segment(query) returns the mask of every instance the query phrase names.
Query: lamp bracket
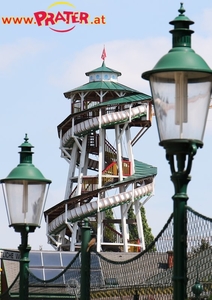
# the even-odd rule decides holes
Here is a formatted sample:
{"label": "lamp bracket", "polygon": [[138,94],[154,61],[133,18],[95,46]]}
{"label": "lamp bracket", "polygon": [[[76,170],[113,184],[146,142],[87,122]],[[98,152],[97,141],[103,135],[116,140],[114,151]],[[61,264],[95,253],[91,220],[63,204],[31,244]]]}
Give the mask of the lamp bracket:
{"label": "lamp bracket", "polygon": [[[167,140],[160,142],[160,146],[164,147],[166,151],[166,158],[169,162],[172,174],[172,175],[176,173],[182,173],[186,175],[187,176],[190,174],[192,163],[193,158],[196,153],[198,148],[202,148],[203,147],[203,143],[202,142],[197,140],[179,139],[169,139],[171,140]],[[175,160],[176,158],[176,164],[175,162],[174,158]],[[186,163],[187,161],[187,166],[185,165]]]}
{"label": "lamp bracket", "polygon": [[16,232],[25,233],[27,234],[35,231],[36,227],[37,227],[39,226],[28,224],[11,224],[10,227],[13,227],[15,231]]}
{"label": "lamp bracket", "polygon": [[171,179],[174,184],[175,188],[175,198],[179,195],[187,200],[188,198],[186,192],[187,186],[190,180],[190,176],[189,175],[191,170],[192,164],[193,159],[197,151],[197,149],[202,147],[203,143],[197,140],[179,139],[170,139],[172,140],[167,140],[160,142],[160,145],[164,147],[166,151],[166,158],[170,164],[171,174],[172,174]]}

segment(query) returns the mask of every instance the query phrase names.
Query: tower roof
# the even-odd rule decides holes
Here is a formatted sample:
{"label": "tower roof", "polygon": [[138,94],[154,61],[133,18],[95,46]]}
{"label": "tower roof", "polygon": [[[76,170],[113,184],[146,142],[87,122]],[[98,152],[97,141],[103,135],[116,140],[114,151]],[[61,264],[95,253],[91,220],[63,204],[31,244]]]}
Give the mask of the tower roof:
{"label": "tower roof", "polygon": [[121,76],[121,72],[118,71],[110,68],[106,67],[105,63],[103,60],[102,66],[91,71],[85,73],[86,76],[88,76],[93,73],[97,73],[101,72],[108,73],[114,73],[118,76]]}
{"label": "tower roof", "polygon": [[99,81],[95,82],[90,82],[88,83],[73,89],[64,93],[64,96],[67,98],[71,98],[72,95],[78,93],[76,92],[91,91],[96,91],[100,90],[109,91],[117,91],[122,92],[120,91],[131,93],[131,94],[135,93],[139,93],[140,92],[132,88],[126,86],[117,82]]}

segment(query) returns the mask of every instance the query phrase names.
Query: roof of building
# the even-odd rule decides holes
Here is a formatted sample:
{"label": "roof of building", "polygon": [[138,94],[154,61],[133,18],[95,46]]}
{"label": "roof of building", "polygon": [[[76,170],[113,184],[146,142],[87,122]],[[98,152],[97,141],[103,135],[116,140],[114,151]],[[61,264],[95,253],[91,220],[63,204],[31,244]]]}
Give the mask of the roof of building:
{"label": "roof of building", "polygon": [[[132,93],[139,93],[139,91],[129,87],[122,84],[117,81],[117,76],[120,76],[121,74],[120,72],[111,68],[106,67],[105,63],[103,60],[102,66],[91,71],[84,73],[88,76],[94,74],[94,75],[98,73],[102,74],[102,76],[99,76],[95,81],[91,80],[91,78],[89,82],[78,87],[68,91],[64,93],[65,98],[70,98],[77,93],[87,91],[85,92],[92,91],[114,91]],[[111,74],[111,76],[110,80],[106,79],[106,80],[103,79],[103,74],[106,74],[104,73]],[[113,78],[113,73],[115,77],[115,79],[113,79]]]}
{"label": "roof of building", "polygon": [[151,96],[148,95],[144,93],[138,92],[138,93],[130,95],[125,95],[127,96],[120,97],[107,101],[105,101],[94,106],[93,108],[103,107],[105,106],[114,105],[118,105],[130,103],[135,103],[137,102],[150,100],[152,99]]}
{"label": "roof of building", "polygon": [[101,91],[99,90],[106,91],[117,91],[122,92],[120,91],[134,93],[138,93],[140,92],[134,89],[117,82],[109,81],[92,81],[94,82],[89,82],[83,85],[68,91],[64,93],[64,96],[67,98],[71,98],[72,95],[78,93],[76,92],[91,91]]}
{"label": "roof of building", "polygon": [[85,73],[86,75],[87,76],[88,76],[93,73],[105,72],[108,73],[114,73],[118,75],[119,76],[121,76],[121,73],[118,71],[111,68],[106,67],[105,63],[103,60],[102,66],[95,69],[91,71]]}

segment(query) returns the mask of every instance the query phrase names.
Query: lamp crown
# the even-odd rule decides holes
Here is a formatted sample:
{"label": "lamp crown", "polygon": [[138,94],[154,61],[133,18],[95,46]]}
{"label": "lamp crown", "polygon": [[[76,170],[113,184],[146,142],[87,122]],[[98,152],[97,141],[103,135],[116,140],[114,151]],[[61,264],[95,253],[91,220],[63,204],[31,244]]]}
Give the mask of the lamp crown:
{"label": "lamp crown", "polygon": [[38,168],[36,168],[32,163],[32,157],[33,153],[30,148],[35,148],[28,141],[28,137],[26,133],[25,135],[24,142],[18,147],[22,150],[19,152],[20,156],[20,162],[17,167],[12,170],[7,177],[8,178],[2,179],[0,181],[1,183],[15,180],[19,181],[21,180],[34,181],[38,181],[47,183],[51,183],[51,181],[45,178]]}
{"label": "lamp crown", "polygon": [[202,72],[212,74],[212,71],[202,57],[195,53],[195,52],[191,47],[191,36],[194,31],[189,28],[194,22],[189,19],[185,14],[185,10],[182,3],[179,10],[179,15],[172,21],[168,23],[175,26],[170,32],[172,35],[172,47],[168,53],[161,57],[161,58],[152,70],[144,72],[141,77],[149,81],[151,75],[156,73],[165,72],[185,71],[190,72],[188,71],[195,72]]}
{"label": "lamp crown", "polygon": [[33,148],[35,147],[31,145],[28,141],[29,139],[27,134],[25,134],[24,143],[23,143],[18,147],[21,148],[20,155],[20,161],[21,165],[23,163],[27,163],[31,164],[32,162],[32,157],[33,151],[32,153],[31,148]]}
{"label": "lamp crown", "polygon": [[178,11],[180,14],[172,21],[168,24],[174,25],[174,29],[169,32],[172,33],[173,37],[172,39],[173,47],[173,48],[178,47],[187,47],[191,48],[191,35],[194,31],[189,28],[190,24],[191,25],[195,23],[189,19],[189,18],[185,16],[185,10],[183,6],[183,4],[182,2],[180,8]]}

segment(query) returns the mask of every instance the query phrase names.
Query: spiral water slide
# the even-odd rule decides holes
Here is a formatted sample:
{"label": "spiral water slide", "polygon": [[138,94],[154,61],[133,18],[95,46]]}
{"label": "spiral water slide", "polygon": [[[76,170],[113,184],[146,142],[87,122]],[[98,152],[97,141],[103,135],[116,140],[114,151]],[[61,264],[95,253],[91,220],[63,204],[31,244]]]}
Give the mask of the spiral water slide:
{"label": "spiral water slide", "polygon": [[[88,192],[84,195],[77,196],[61,202],[50,209],[53,216],[48,223],[48,234],[56,234],[66,227],[67,222],[75,222],[81,220],[85,217],[95,215],[97,212],[121,205],[134,199],[134,201],[139,200],[143,197],[149,195],[153,192],[154,186],[153,181],[150,183],[141,185],[135,188],[130,191],[126,191],[121,193],[94,201],[89,202],[79,206],[76,204],[85,199],[92,199],[94,192]],[[118,124],[130,122],[134,119],[147,115],[147,106],[143,105],[138,105],[140,106],[133,107],[123,111],[114,112],[100,116],[94,117],[79,123],[70,128],[63,134],[62,143],[64,146],[71,143],[72,136],[81,136],[85,135],[92,130],[98,129],[100,123],[102,127],[106,127],[112,124]],[[135,173],[131,176],[126,177],[123,181],[117,182],[107,183],[107,185],[95,191],[95,194],[107,191],[108,190],[120,187],[120,186],[136,182],[146,177],[154,177],[156,174],[156,168],[135,160]],[[48,217],[48,209],[44,214]]]}

